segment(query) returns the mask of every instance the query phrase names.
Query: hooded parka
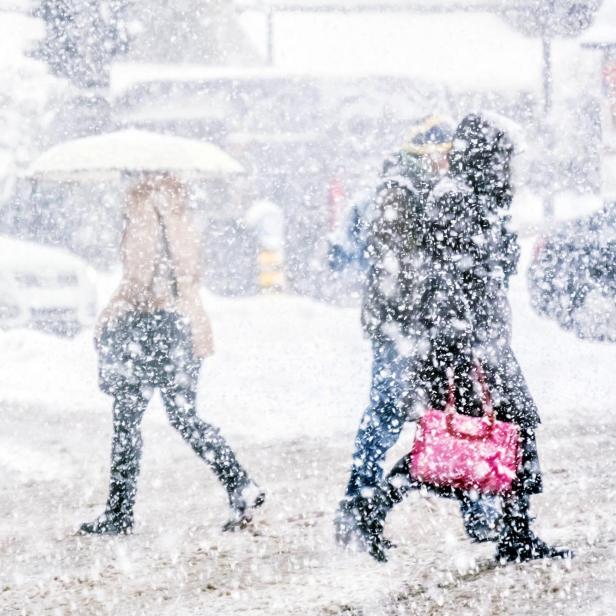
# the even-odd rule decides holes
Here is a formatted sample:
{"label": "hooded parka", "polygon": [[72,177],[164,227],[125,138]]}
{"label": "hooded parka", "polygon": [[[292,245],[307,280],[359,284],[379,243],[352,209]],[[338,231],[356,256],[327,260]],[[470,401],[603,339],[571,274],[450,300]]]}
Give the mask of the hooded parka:
{"label": "hooded parka", "polygon": [[472,347],[474,355],[482,361],[493,393],[497,417],[531,429],[539,423],[539,414],[517,361],[511,349],[511,312],[507,296],[509,277],[516,272],[520,252],[517,236],[511,229],[509,211],[512,199],[511,178],[511,160],[514,147],[504,132],[477,115],[468,115],[459,125],[454,136],[453,147],[449,155],[450,163],[449,176],[436,187],[429,198],[426,210],[426,223],[432,230],[424,235],[427,251],[441,251],[439,258],[455,269],[472,316]]}

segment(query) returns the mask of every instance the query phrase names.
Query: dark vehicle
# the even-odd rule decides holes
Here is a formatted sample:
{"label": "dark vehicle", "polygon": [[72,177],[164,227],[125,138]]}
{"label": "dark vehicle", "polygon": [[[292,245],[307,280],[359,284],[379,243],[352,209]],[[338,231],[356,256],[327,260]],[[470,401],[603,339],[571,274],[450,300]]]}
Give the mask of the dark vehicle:
{"label": "dark vehicle", "polygon": [[599,211],[591,215],[565,224],[541,238],[536,245],[528,276],[528,280],[532,306],[540,314],[556,320],[563,329],[572,331],[580,338],[598,341],[616,341],[616,202],[608,202]]}

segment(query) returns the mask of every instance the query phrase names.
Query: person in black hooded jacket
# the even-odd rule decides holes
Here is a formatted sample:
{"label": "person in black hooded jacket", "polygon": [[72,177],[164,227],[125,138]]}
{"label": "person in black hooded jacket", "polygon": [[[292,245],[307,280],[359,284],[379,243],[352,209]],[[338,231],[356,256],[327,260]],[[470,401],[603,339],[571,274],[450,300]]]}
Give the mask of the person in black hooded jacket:
{"label": "person in black hooded jacket", "polygon": [[[435,187],[421,216],[421,223],[414,226],[413,276],[407,276],[403,310],[402,327],[409,344],[421,347],[414,386],[424,391],[424,397],[433,408],[444,408],[448,387],[447,371],[453,368],[459,412],[475,415],[482,413],[471,379],[473,361],[481,362],[492,397],[497,419],[518,424],[522,457],[512,494],[502,497],[503,512],[496,556],[500,562],[521,561],[547,557],[571,557],[570,550],[553,548],[534,535],[530,528],[529,496],[543,490],[535,438],[539,415],[511,346],[511,322],[507,291],[509,277],[516,271],[519,249],[516,235],[510,230],[508,210],[512,200],[511,169],[513,146],[505,132],[478,115],[465,116],[455,132],[448,176]],[[422,485],[409,475],[410,461],[407,455],[392,470],[363,509],[361,524],[371,555],[378,560],[386,560],[386,550],[391,544],[382,537],[384,520],[389,510],[410,490]],[[457,491],[426,487],[442,495],[460,497]]]}
{"label": "person in black hooded jacket", "polygon": [[[352,465],[344,496],[340,502],[334,520],[336,541],[340,546],[357,545],[366,548],[358,522],[367,497],[383,478],[383,466],[387,453],[395,444],[406,422],[415,420],[423,404],[423,392],[417,379],[418,359],[421,353],[420,348],[404,330],[412,297],[406,297],[417,269],[414,227],[419,221],[428,196],[446,169],[446,157],[451,145],[453,126],[433,115],[414,126],[402,148],[385,160],[380,183],[372,201],[364,210],[364,217],[357,226],[357,217],[351,233],[361,236],[361,257],[365,265],[362,307],[362,326],[372,345],[373,363],[370,402],[363,414],[356,437]],[[459,503],[466,533],[475,541],[495,541],[499,512],[492,496],[474,499],[462,498]]]}

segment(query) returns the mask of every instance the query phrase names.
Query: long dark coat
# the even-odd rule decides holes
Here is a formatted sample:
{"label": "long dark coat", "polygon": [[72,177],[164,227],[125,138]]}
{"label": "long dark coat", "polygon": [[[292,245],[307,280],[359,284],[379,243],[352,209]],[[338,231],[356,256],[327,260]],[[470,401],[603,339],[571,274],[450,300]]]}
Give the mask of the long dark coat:
{"label": "long dark coat", "polygon": [[521,427],[524,461],[520,481],[526,492],[541,491],[541,480],[533,431],[539,421],[538,412],[511,347],[511,323],[507,292],[508,278],[515,272],[519,255],[518,237],[510,230],[508,210],[511,199],[508,165],[512,150],[504,135],[478,118],[472,117],[460,125],[450,159],[450,174],[426,196],[405,186],[390,186],[378,203],[371,229],[372,273],[363,312],[364,326],[373,339],[396,345],[398,352],[408,357],[408,377],[414,396],[442,409],[447,395],[447,369],[454,369],[459,411],[475,415],[482,411],[479,398],[471,379],[473,361],[479,359],[485,371],[498,419],[515,422]]}
{"label": "long dark coat", "polygon": [[511,421],[528,428],[534,428],[539,422],[539,415],[519,365],[511,348],[511,313],[507,297],[508,279],[516,271],[520,252],[517,236],[511,229],[508,211],[511,203],[510,164],[513,148],[505,134],[477,116],[467,116],[457,129],[453,149],[450,155],[450,177],[436,187],[429,198],[426,209],[425,224],[431,230],[424,235],[425,248],[441,259],[455,265],[472,317],[472,346],[474,355],[481,360],[495,399],[495,408],[500,419]]}
{"label": "long dark coat", "polygon": [[[510,166],[513,149],[505,134],[478,116],[466,116],[454,135],[454,147],[451,153],[449,178],[435,188],[426,204],[421,249],[458,281],[468,311],[470,323],[470,355],[451,353],[440,362],[452,361],[461,377],[458,383],[459,392],[472,391],[469,368],[472,360],[479,359],[486,374],[498,419],[515,423],[519,426],[523,457],[518,476],[518,490],[528,493],[541,492],[542,484],[534,430],[541,419],[511,345],[511,313],[507,297],[508,279],[516,270],[520,252],[516,234],[511,230],[508,212],[511,203]],[[440,404],[444,401],[446,381],[438,362],[430,375],[440,387],[433,387],[433,396],[440,396]],[[466,399],[462,396],[461,411],[476,414],[477,405],[470,394]]]}

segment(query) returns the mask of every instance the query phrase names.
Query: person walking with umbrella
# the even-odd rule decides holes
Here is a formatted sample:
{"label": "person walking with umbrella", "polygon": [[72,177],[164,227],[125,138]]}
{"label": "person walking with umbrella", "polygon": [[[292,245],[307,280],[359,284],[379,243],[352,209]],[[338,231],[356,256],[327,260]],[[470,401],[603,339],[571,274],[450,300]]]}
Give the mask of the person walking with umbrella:
{"label": "person walking with umbrella", "polygon": [[199,296],[198,240],[190,225],[184,186],[169,174],[147,174],[133,186],[128,195],[125,227],[122,243],[123,277],[117,290],[99,318],[95,337],[99,356],[99,385],[104,392],[113,396],[113,430],[109,494],[104,512],[92,522],[81,524],[81,534],[126,534],[132,532],[142,445],[140,423],[154,390],[159,389],[170,423],[199,456],[208,464],[227,491],[232,516],[222,530],[233,530],[247,524],[252,517],[251,510],[264,503],[265,494],[250,478],[217,428],[200,419],[196,413],[196,389],[201,362],[213,352],[212,331]]}

